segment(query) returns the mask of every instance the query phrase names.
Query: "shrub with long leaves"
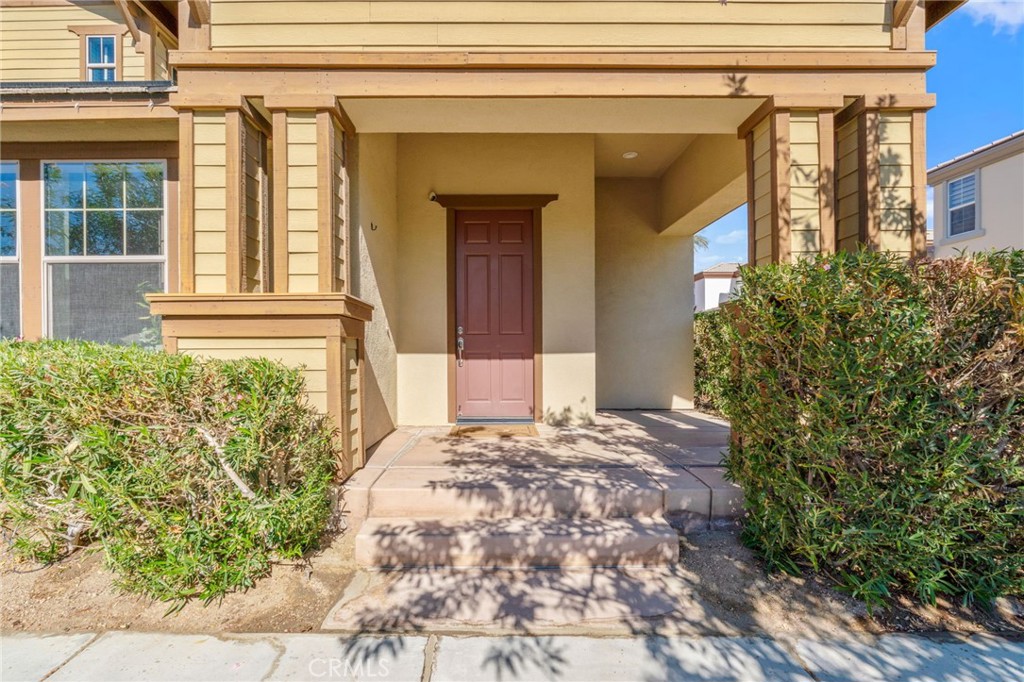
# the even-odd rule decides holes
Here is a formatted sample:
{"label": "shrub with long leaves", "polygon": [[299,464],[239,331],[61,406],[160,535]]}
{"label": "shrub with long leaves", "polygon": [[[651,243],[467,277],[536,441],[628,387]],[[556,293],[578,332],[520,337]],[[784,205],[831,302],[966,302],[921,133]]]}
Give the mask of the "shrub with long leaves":
{"label": "shrub with long leaves", "polygon": [[722,308],[697,313],[694,317],[694,399],[696,408],[712,414],[722,414],[724,406],[724,395],[728,387],[731,363],[731,349],[728,331],[728,321]]}
{"label": "shrub with long leaves", "polygon": [[212,599],[239,588],[247,588],[268,571],[272,560],[300,556],[317,542],[326,525],[336,460],[329,425],[305,401],[300,373],[266,360],[207,361],[126,347],[55,341],[32,343],[0,341],[0,521],[15,552],[38,561],[54,562],[76,547],[97,540],[122,587],[167,600]]}
{"label": "shrub with long leaves", "polygon": [[740,439],[727,460],[729,475],[743,487],[748,511],[744,537],[776,568],[793,571],[805,568],[825,573],[873,607],[901,592],[931,603],[940,595],[984,603],[1004,594],[1024,594],[1024,250],[908,264],[898,256],[866,252],[837,254],[791,265],[745,268],[743,292],[729,309],[731,338],[739,359],[725,394],[725,411]]}

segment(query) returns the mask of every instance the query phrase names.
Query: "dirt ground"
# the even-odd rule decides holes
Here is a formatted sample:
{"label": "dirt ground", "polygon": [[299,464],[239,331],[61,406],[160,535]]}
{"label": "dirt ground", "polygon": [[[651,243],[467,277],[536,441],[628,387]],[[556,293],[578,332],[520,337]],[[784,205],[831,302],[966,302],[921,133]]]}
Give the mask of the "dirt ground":
{"label": "dirt ground", "polygon": [[[166,616],[168,605],[117,591],[99,552],[81,552],[54,566],[42,568],[16,561],[4,548],[0,552],[0,630],[64,632],[119,630],[188,632],[303,632],[317,630],[343,593],[350,600],[354,591],[373,603],[372,582],[386,591],[389,579],[378,572],[360,571],[352,560],[351,540],[343,537],[302,563],[276,566],[271,575],[246,592],[232,594],[208,606],[196,601]],[[766,574],[757,558],[739,543],[736,532],[718,531],[687,536],[681,542],[681,562],[679,566],[680,606],[672,629],[685,634],[765,634],[773,636],[802,636],[911,631],[987,632],[1024,637],[1024,605],[1018,600],[1004,600],[991,612],[945,604],[924,608],[905,603],[870,617],[863,605],[815,579]]]}
{"label": "dirt ground", "polygon": [[121,630],[203,633],[234,632],[305,632],[318,629],[324,618],[354,574],[356,567],[351,559],[352,549],[339,540],[312,556],[305,562],[275,566],[271,574],[248,591],[229,594],[221,601],[205,605],[200,601],[188,603],[178,612],[166,615],[169,604],[118,591],[113,582],[113,575],[104,567],[102,552],[82,551],[55,565],[43,568],[17,561],[5,548],[0,548],[0,630],[63,632]]}

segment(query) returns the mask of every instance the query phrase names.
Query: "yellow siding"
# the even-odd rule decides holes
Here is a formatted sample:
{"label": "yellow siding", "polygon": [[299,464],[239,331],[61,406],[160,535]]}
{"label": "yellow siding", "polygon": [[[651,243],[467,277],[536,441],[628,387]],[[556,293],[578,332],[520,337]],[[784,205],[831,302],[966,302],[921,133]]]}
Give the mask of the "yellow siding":
{"label": "yellow siding", "polygon": [[334,212],[335,234],[334,247],[336,263],[335,268],[335,291],[347,291],[347,248],[349,187],[348,174],[345,166],[344,131],[337,123],[332,121],[334,128],[334,147],[333,152],[334,174]]}
{"label": "yellow siding", "polygon": [[858,248],[859,236],[859,209],[860,203],[858,174],[859,170],[858,126],[856,119],[837,131],[837,157],[837,194],[838,248],[849,251],[854,251]]}
{"label": "yellow siding", "polygon": [[754,141],[753,149],[754,161],[754,189],[755,247],[755,264],[759,265],[772,262],[771,237],[772,233],[771,160],[771,128],[769,120],[765,119],[753,129]]}
{"label": "yellow siding", "polygon": [[816,111],[792,111],[790,118],[790,153],[791,162],[789,179],[791,191],[791,256],[794,260],[819,253],[821,240],[819,165],[818,115]]}
{"label": "yellow siding", "polygon": [[297,337],[293,338],[178,338],[178,352],[206,358],[219,359],[231,359],[260,357],[278,361],[290,367],[301,367],[310,404],[320,412],[327,413],[327,361],[326,340],[322,337]]}
{"label": "yellow siding", "polygon": [[806,2],[802,0],[769,0],[721,3],[710,0],[617,1],[510,0],[444,1],[435,2],[382,0],[355,2],[317,2],[309,0],[218,0],[212,4],[212,48],[246,50],[279,49],[315,51],[325,49],[352,50],[507,50],[710,49],[762,48],[885,49],[891,46],[886,0]]}
{"label": "yellow siding", "polygon": [[153,80],[171,80],[171,72],[169,62],[169,52],[166,43],[159,37],[154,37],[153,44],[154,53],[153,56],[154,63],[153,68]]}
{"label": "yellow siding", "polygon": [[880,208],[880,246],[882,250],[899,252],[909,256],[912,250],[911,234],[913,225],[911,136],[912,132],[911,114],[907,112],[880,112],[879,118],[879,187],[881,195],[878,204]]}
{"label": "yellow siding", "polygon": [[[80,37],[68,30],[68,26],[94,26],[123,24],[123,18],[113,2],[103,4],[26,7],[0,7],[0,81],[77,81],[81,80]],[[125,33],[122,43],[124,80],[146,80],[144,56],[136,51],[130,34]]]}
{"label": "yellow siding", "polygon": [[362,440],[361,415],[360,411],[361,399],[360,392],[361,388],[359,372],[359,342],[355,339],[344,339],[343,351],[342,375],[343,383],[343,418],[345,422],[340,428],[346,436],[343,440],[347,447],[347,454],[358,453],[362,446]]}
{"label": "yellow siding", "polygon": [[196,111],[194,115],[195,211],[195,289],[197,293],[225,293],[226,289],[226,131],[224,111]]}
{"label": "yellow siding", "polygon": [[299,292],[306,293],[318,291],[318,259],[317,136],[316,113],[310,112],[288,112],[287,129],[288,178],[288,291],[294,293]]}
{"label": "yellow siding", "polygon": [[264,276],[265,248],[263,226],[266,222],[265,207],[266,177],[265,173],[266,161],[266,136],[247,119],[244,124],[244,150],[243,167],[245,175],[244,182],[244,209],[245,233],[244,290],[248,292],[258,292],[262,290]]}

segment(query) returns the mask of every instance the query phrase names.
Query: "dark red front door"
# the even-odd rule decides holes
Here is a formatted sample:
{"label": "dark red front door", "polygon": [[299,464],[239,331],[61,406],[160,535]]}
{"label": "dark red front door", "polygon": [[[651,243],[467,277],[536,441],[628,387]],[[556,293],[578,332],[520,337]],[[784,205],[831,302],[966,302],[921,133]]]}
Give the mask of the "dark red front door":
{"label": "dark red front door", "polygon": [[532,418],[534,410],[534,377],[532,212],[521,210],[468,210],[456,212],[456,348],[457,412],[460,418]]}

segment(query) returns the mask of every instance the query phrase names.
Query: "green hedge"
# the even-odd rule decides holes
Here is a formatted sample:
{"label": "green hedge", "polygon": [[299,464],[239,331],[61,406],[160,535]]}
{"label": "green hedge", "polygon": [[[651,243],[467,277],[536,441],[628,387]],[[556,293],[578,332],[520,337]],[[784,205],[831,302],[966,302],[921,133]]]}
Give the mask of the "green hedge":
{"label": "green hedge", "polygon": [[211,599],[238,588],[246,588],[267,572],[274,558],[296,557],[315,545],[329,518],[329,490],[334,474],[335,458],[328,424],[304,401],[301,374],[268,361],[199,362],[187,356],[166,355],[137,348],[74,342],[6,342],[0,342],[0,522],[15,552],[44,563],[58,560],[75,546],[98,540],[121,587],[167,600]]}
{"label": "green hedge", "polygon": [[725,394],[728,387],[731,364],[731,347],[728,332],[728,320],[722,308],[696,313],[694,323],[694,380],[695,408],[713,414],[720,415],[724,413]]}
{"label": "green hedge", "polygon": [[748,511],[744,536],[775,568],[808,568],[825,573],[873,606],[900,592],[932,603],[939,594],[985,603],[1002,594],[1024,594],[1024,251],[1014,251],[908,265],[897,256],[870,253],[840,254],[789,266],[746,269],[729,332],[739,351],[740,367],[726,392],[725,411],[742,442],[727,458],[729,475],[743,487]]}

